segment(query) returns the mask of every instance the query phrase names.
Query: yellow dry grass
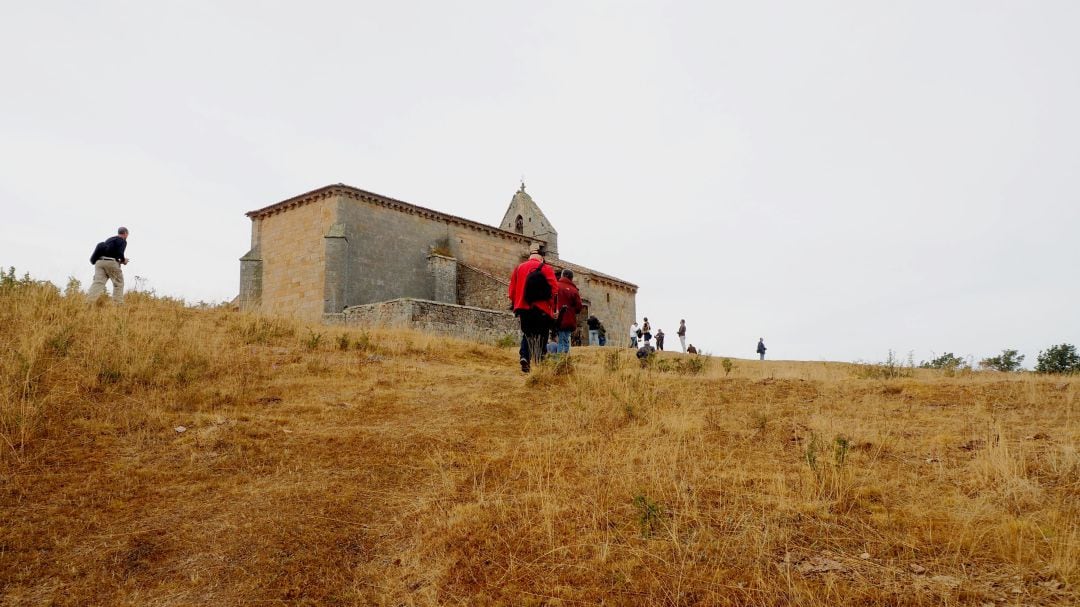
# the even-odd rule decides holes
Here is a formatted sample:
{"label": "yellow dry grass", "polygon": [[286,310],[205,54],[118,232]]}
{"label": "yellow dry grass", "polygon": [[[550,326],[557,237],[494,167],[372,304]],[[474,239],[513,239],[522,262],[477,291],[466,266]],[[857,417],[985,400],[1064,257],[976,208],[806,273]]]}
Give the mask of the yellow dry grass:
{"label": "yellow dry grass", "polygon": [[521,376],[514,351],[405,332],[344,330],[132,296],[124,307],[94,306],[38,286],[0,291],[0,600],[6,605],[580,605],[1070,605],[1080,600],[1080,459],[1075,418],[1080,379],[984,373],[947,377],[929,370],[896,380],[861,379],[846,364],[738,361],[729,376],[715,359],[699,375],[640,369],[628,351],[577,349],[569,366]]}

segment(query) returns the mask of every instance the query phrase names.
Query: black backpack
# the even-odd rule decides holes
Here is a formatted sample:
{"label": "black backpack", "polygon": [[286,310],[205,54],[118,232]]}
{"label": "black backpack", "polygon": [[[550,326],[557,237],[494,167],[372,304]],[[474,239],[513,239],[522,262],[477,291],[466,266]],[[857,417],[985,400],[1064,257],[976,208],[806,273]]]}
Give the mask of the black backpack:
{"label": "black backpack", "polygon": [[106,242],[99,242],[96,246],[90,258],[90,263],[93,265],[103,256],[107,247]]}
{"label": "black backpack", "polygon": [[528,273],[526,278],[524,288],[524,296],[525,302],[531,304],[537,302],[550,300],[553,294],[550,284],[542,271],[545,262],[541,262],[541,264]]}

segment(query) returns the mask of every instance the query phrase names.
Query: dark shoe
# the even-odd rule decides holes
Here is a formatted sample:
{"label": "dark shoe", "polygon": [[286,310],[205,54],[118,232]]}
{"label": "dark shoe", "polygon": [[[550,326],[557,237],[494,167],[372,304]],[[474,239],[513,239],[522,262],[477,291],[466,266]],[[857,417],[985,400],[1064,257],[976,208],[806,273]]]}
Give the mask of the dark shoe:
{"label": "dark shoe", "polygon": [[520,358],[521,371],[524,373],[530,373],[530,364],[529,360],[525,358]]}

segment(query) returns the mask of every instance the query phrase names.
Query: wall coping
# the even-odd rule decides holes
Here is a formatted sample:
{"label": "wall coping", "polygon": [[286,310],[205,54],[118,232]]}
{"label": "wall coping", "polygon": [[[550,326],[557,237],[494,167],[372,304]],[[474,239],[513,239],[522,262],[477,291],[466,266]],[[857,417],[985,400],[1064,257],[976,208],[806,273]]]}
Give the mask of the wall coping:
{"label": "wall coping", "polygon": [[458,259],[457,264],[504,285],[509,285],[509,280],[498,277],[488,272],[474,266],[462,262]]}
{"label": "wall coping", "polygon": [[350,310],[364,309],[389,304],[409,304],[416,303],[429,304],[442,307],[461,309],[480,312],[497,315],[513,316],[512,312],[508,311],[494,310],[486,308],[441,302],[425,299],[404,297],[406,298],[401,298],[346,307],[342,312],[347,316]]}

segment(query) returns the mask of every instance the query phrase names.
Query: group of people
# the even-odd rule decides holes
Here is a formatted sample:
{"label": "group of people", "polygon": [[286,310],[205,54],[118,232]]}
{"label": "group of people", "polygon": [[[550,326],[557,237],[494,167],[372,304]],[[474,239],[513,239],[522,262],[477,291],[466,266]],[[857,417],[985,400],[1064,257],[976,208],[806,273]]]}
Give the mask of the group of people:
{"label": "group of people", "polygon": [[[531,249],[529,258],[517,266],[511,275],[508,293],[512,308],[521,323],[522,336],[519,351],[520,366],[523,372],[529,372],[532,363],[539,362],[547,353],[564,354],[570,351],[571,337],[577,325],[577,315],[584,309],[577,286],[573,282],[573,272],[568,269],[557,272],[546,262],[546,246],[540,243]],[[654,336],[649,319],[645,317],[640,327],[635,320],[630,327],[630,347],[636,349],[639,357],[655,351],[663,351],[665,335],[662,329],[658,329]],[[593,315],[587,319],[590,345],[605,345],[606,339],[603,324]],[[698,354],[698,348],[686,342],[687,329],[685,319],[681,319],[677,333],[682,353]],[[756,351],[764,361],[766,348],[762,337],[758,342]],[[655,336],[656,346],[651,345]]]}
{"label": "group of people", "polygon": [[[651,326],[648,318],[644,317],[642,326],[639,326],[635,320],[630,327],[630,347],[635,349],[646,346],[653,347],[651,341],[655,337],[656,341],[655,350],[660,351],[664,351],[664,344],[665,334],[662,329],[658,329],[655,335],[652,332]],[[677,332],[680,342],[681,351],[685,353],[696,353],[696,350],[688,350],[686,342],[686,326],[684,318],[681,322]],[[691,343],[690,348],[694,348]]]}
{"label": "group of people", "polygon": [[[653,335],[649,320],[646,316],[641,327],[634,321],[630,328],[630,347],[636,349],[639,358],[646,356],[651,352],[664,350],[664,334],[661,328]],[[686,324],[684,318],[680,323],[677,334],[680,341],[680,346],[683,353],[696,354],[700,351],[692,343],[687,347],[686,338]],[[765,359],[766,348],[763,338],[759,338],[756,351],[761,361]],[[651,343],[654,336],[656,341],[655,347]]]}
{"label": "group of people", "polygon": [[545,260],[547,253],[546,246],[540,243],[532,248],[529,258],[517,266],[511,275],[508,292],[514,314],[519,318],[522,334],[519,352],[521,371],[528,373],[533,362],[539,362],[548,352],[549,335],[555,338],[554,353],[568,353],[571,345],[571,336],[577,325],[577,315],[584,307],[577,287],[573,281],[574,273],[568,269],[562,270],[557,277],[555,271]]}

